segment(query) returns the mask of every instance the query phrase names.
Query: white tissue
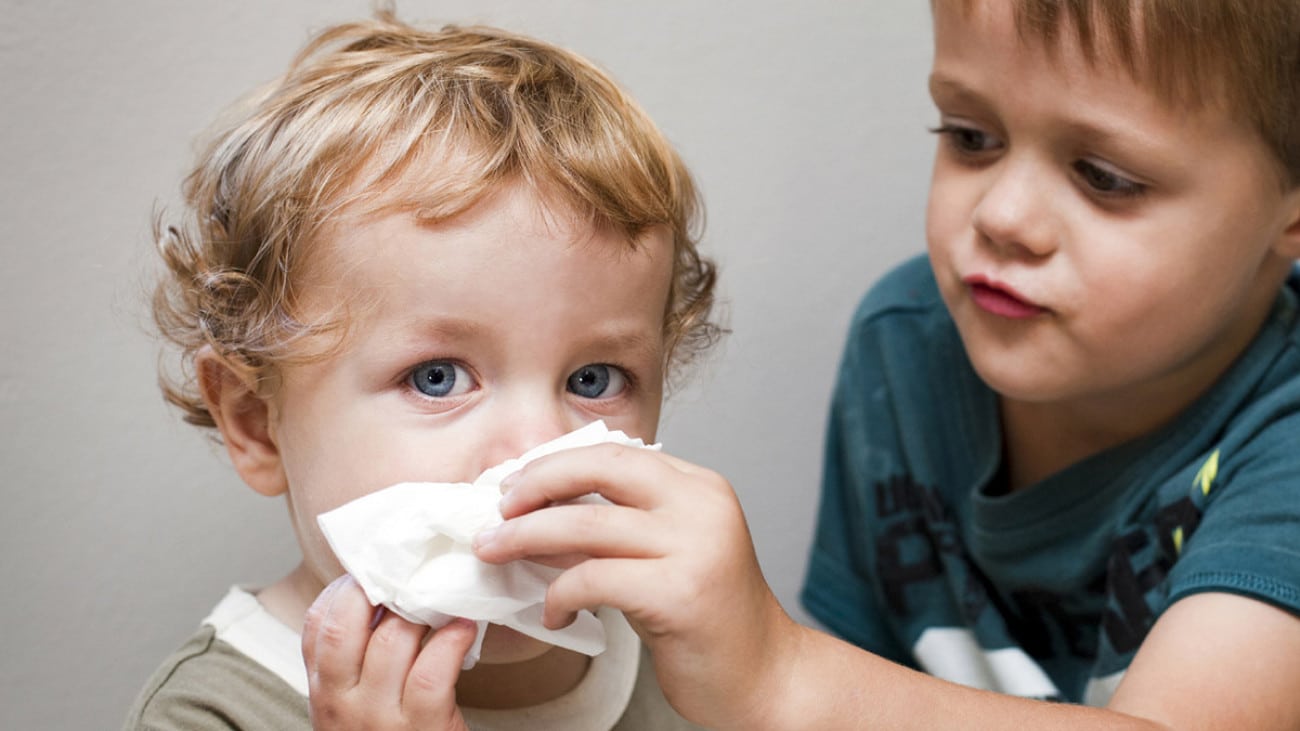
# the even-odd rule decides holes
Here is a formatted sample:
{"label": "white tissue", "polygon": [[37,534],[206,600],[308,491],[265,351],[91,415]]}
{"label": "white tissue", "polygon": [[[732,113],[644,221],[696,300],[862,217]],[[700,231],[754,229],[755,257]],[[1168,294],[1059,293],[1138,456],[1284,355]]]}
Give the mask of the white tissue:
{"label": "white tissue", "polygon": [[[500,482],[532,460],[561,450],[609,442],[651,449],[660,448],[609,430],[598,420],[483,472],[473,483],[400,483],[370,494],[318,516],[320,529],[344,568],[356,579],[372,604],[381,604],[409,621],[440,627],[459,616],[478,622],[478,636],[465,661],[466,670],[476,664],[487,623],[503,625],[540,640],[589,655],[597,655],[605,649],[604,628],[591,612],[581,611],[575,623],[556,631],[541,626],[542,606],[548,586],[562,571],[528,561],[515,561],[500,566],[481,562],[471,550],[473,535],[503,522],[497,507],[501,497]],[[583,500],[601,499],[593,494]]]}

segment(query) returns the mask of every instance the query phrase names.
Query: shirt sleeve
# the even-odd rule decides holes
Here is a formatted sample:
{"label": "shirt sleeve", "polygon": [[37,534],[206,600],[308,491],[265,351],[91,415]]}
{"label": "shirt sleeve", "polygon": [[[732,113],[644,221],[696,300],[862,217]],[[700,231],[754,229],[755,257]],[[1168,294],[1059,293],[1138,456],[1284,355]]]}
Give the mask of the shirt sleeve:
{"label": "shirt sleeve", "polygon": [[1189,492],[1190,502],[1199,507],[1199,522],[1186,540],[1170,574],[1169,603],[1198,592],[1227,592],[1259,599],[1300,616],[1300,382],[1289,384],[1291,393],[1275,394],[1277,400],[1298,405],[1271,408],[1238,438],[1226,440],[1201,468]]}

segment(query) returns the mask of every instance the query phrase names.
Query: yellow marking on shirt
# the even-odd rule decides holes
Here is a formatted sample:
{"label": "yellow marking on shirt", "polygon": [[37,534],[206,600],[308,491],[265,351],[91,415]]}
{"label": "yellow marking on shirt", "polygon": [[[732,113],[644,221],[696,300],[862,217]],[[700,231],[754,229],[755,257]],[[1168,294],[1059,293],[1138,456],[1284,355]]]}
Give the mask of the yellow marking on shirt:
{"label": "yellow marking on shirt", "polygon": [[1173,530],[1172,537],[1176,555],[1180,555],[1183,546],[1184,534],[1183,527],[1179,526]]}
{"label": "yellow marking on shirt", "polygon": [[1200,487],[1203,495],[1208,495],[1211,489],[1213,483],[1217,475],[1219,456],[1220,452],[1216,449],[1206,460],[1198,471],[1194,479],[1193,484]]}

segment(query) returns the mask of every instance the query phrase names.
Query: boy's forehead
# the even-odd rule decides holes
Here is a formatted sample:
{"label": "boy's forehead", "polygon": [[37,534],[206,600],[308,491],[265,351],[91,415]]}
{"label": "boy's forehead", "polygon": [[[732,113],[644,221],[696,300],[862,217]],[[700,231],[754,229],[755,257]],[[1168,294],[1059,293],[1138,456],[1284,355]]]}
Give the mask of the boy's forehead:
{"label": "boy's forehead", "polygon": [[1043,52],[1054,59],[1085,60],[1091,64],[1134,66],[1140,61],[1143,18],[1135,3],[1128,9],[1129,21],[1120,25],[1126,31],[1118,33],[1113,25],[1102,22],[1096,3],[1084,3],[1079,13],[1065,12],[1058,7],[1048,14],[1034,9],[1039,4],[1012,0],[935,0],[932,4],[936,21],[942,16],[958,20],[957,33],[995,34],[1010,44]]}
{"label": "boy's forehead", "polygon": [[1193,112],[1212,106],[1241,116],[1231,109],[1229,87],[1231,75],[1222,49],[1198,41],[1220,40],[1210,29],[1175,31],[1177,8],[1160,10],[1148,2],[1107,2],[1103,0],[1082,0],[1070,4],[1041,0],[931,0],[936,25],[942,11],[961,20],[957,33],[997,33],[1006,41],[1041,54],[1047,62],[1084,73],[1122,74],[1170,107]]}
{"label": "boy's forehead", "polygon": [[[1107,40],[1089,50],[1074,31],[1066,29],[1052,42],[1042,36],[1026,35],[1016,19],[1012,3],[972,0],[939,0],[935,7],[935,57],[928,85],[935,101],[982,105],[991,99],[1024,110],[1039,102],[1050,105],[1058,118],[1067,121],[1080,138],[1095,141],[1121,137],[1153,149],[1161,147],[1163,135],[1152,132],[1194,118],[1200,127],[1220,130],[1222,134],[1256,133],[1239,111],[1228,108],[1225,95],[1208,93],[1197,99],[1164,93],[1122,59],[1119,47]],[[981,77],[987,80],[1022,79],[1010,84],[977,82]],[[1027,83],[1023,79],[1047,79],[1041,84]]]}

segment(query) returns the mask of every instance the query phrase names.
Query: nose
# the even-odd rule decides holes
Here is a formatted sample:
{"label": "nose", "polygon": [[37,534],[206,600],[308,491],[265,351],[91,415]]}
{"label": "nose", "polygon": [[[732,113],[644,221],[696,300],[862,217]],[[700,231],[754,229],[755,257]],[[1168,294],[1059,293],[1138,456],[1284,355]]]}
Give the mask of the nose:
{"label": "nose", "polygon": [[1056,248],[1056,238],[1051,223],[1051,205],[1050,176],[1046,174],[1044,165],[1027,157],[1008,156],[988,171],[988,181],[972,212],[972,225],[983,241],[993,248],[1000,256],[1038,258],[1051,254]]}
{"label": "nose", "polygon": [[504,398],[494,406],[494,413],[486,426],[482,441],[483,447],[479,456],[479,472],[519,456],[530,449],[560,436],[582,425],[574,422],[561,398],[534,395],[527,398]]}

